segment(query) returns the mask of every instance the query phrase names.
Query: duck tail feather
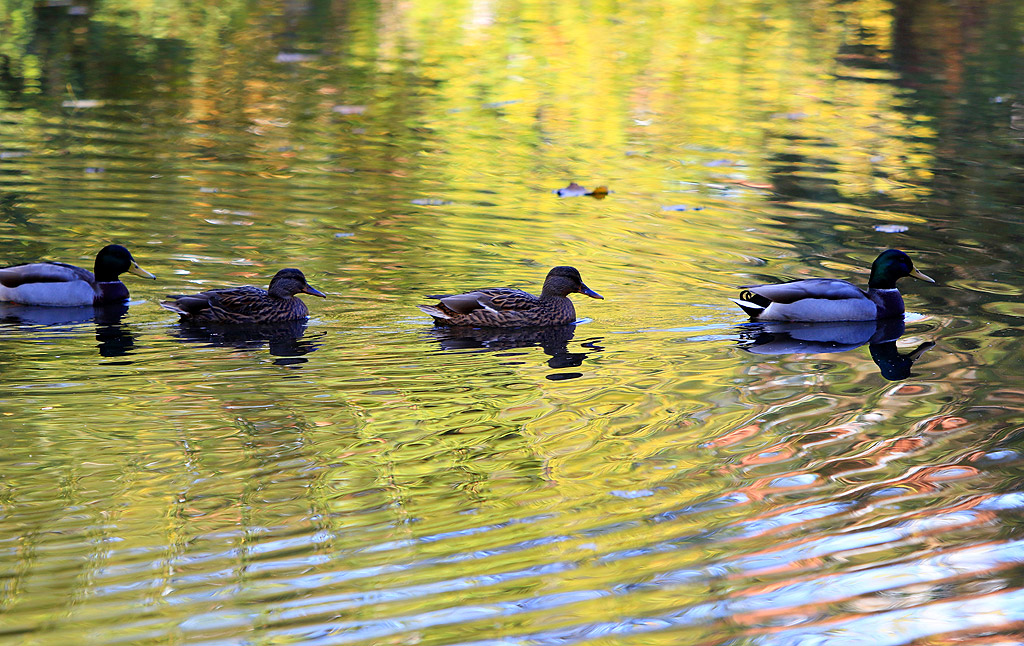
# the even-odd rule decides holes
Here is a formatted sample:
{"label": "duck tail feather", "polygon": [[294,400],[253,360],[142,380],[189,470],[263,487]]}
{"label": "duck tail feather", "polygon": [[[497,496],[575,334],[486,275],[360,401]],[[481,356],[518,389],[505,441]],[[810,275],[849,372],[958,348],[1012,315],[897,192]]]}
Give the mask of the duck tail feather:
{"label": "duck tail feather", "polygon": [[752,319],[756,319],[760,314],[764,312],[765,307],[753,302],[731,298],[729,300],[733,301],[736,304]]}
{"label": "duck tail feather", "polygon": [[184,316],[188,315],[188,312],[177,305],[175,301],[164,301],[159,303],[160,306],[168,310],[176,313],[180,315]]}
{"label": "duck tail feather", "polygon": [[438,307],[429,305],[417,305],[418,308],[425,313],[437,319],[443,319],[447,320],[453,318]]}

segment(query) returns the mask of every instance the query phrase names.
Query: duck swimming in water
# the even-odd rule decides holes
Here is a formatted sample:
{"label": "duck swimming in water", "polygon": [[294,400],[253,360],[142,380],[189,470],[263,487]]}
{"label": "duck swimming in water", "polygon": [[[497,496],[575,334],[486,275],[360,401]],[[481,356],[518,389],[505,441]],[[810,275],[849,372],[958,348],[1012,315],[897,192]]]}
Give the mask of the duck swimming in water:
{"label": "duck swimming in water", "polygon": [[308,284],[303,273],[299,269],[288,268],[278,271],[271,281],[268,290],[250,286],[210,290],[190,295],[172,295],[173,300],[161,302],[161,306],[180,315],[182,321],[194,323],[237,324],[276,323],[308,318],[308,309],[305,303],[294,295],[304,293],[326,298],[324,294]]}
{"label": "duck swimming in water", "polygon": [[127,272],[144,278],[155,279],[154,275],[141,268],[126,248],[120,245],[112,244],[104,247],[96,255],[93,272],[67,263],[47,261],[21,264],[0,268],[0,300],[27,305],[72,307],[100,305],[125,302],[129,297],[128,288],[118,279],[121,274]]}
{"label": "duck swimming in water", "polygon": [[903,299],[895,284],[898,279],[908,276],[934,283],[935,281],[915,268],[909,256],[901,250],[890,249],[881,253],[873,262],[867,292],[848,282],[836,279],[815,278],[775,284],[744,286],[739,299],[731,299],[749,315],[751,320],[770,321],[863,321],[883,319],[903,315],[905,310]]}
{"label": "duck swimming in water", "polygon": [[495,327],[516,327],[563,325],[575,322],[576,314],[572,301],[567,296],[571,293],[581,293],[596,299],[604,299],[601,295],[587,287],[583,282],[580,273],[575,267],[559,266],[550,270],[545,280],[540,297],[514,288],[487,288],[454,295],[428,296],[439,301],[436,305],[418,305],[419,309],[433,317],[435,324],[442,326]]}

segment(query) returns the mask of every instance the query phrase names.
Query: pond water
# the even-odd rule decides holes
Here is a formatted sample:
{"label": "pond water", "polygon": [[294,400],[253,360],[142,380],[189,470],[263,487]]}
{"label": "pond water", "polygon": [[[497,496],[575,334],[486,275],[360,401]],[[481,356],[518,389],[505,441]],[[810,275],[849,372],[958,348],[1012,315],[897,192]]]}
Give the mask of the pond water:
{"label": "pond water", "polygon": [[[133,297],[125,309],[0,307],[0,634],[4,643],[337,644],[1012,644],[1024,640],[1024,278],[1019,267],[1024,248],[1024,6],[1016,2],[757,1],[475,2],[26,2],[0,0],[0,266],[44,257],[86,265],[106,242],[125,243],[157,282],[125,276]],[[865,284],[871,260],[887,247],[904,248],[937,284],[905,279],[906,323],[781,328],[750,324],[731,301],[743,284],[830,275]],[[536,292],[550,266],[572,264],[605,301],[576,297],[576,326],[511,333],[438,331],[415,306],[432,294],[508,284]],[[308,298],[310,321],[286,329],[212,332],[185,328],[157,302],[171,294],[237,284],[262,285],[282,267],[299,267],[328,300]],[[558,195],[572,182],[608,195]]]}

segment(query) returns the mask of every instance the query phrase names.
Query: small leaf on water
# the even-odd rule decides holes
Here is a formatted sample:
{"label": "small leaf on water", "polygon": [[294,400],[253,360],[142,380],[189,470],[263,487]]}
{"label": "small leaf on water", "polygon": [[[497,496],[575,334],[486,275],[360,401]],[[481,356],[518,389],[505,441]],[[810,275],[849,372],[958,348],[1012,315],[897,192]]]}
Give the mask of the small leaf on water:
{"label": "small leaf on water", "polygon": [[587,192],[586,188],[573,181],[566,187],[551,191],[561,197],[569,197],[590,196],[596,199],[604,199],[610,192],[607,186],[601,186],[597,187],[592,191]]}

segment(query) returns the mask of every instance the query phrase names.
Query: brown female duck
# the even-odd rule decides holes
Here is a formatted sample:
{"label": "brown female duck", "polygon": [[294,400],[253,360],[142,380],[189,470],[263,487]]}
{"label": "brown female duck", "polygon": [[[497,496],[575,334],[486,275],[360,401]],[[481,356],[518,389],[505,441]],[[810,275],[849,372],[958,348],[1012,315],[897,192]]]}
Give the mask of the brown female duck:
{"label": "brown female duck", "polygon": [[310,286],[299,269],[287,268],[281,270],[272,278],[268,291],[252,286],[210,290],[191,295],[173,295],[174,300],[161,302],[161,306],[180,315],[183,321],[214,324],[237,323],[245,324],[260,323],[274,323],[305,319],[308,315],[308,308],[295,294],[304,293],[326,298],[324,294]]}
{"label": "brown female duck", "polygon": [[582,281],[579,271],[575,267],[559,266],[551,269],[547,276],[540,297],[521,290],[510,288],[487,288],[454,295],[428,296],[440,300],[436,305],[418,305],[419,309],[433,317],[435,324],[445,326],[500,327],[516,327],[562,325],[575,322],[576,314],[572,301],[566,296],[571,293],[581,293],[596,299],[604,299],[601,295],[587,287]]}

